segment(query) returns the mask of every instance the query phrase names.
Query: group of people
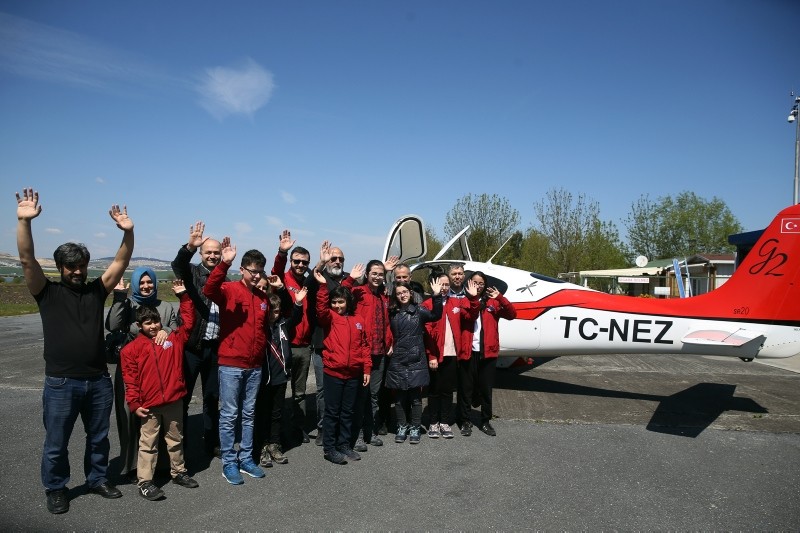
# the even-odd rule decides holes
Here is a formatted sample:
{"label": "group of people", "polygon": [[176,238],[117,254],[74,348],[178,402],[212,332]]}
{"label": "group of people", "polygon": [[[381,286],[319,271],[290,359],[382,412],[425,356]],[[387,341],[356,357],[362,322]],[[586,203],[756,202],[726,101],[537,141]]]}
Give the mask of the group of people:
{"label": "group of people", "polygon": [[[69,510],[67,444],[78,413],[88,433],[85,467],[89,491],[111,499],[122,495],[107,479],[111,396],[115,396],[123,474],[135,475],[140,495],[153,501],[165,495],[152,481],[159,456],[168,456],[172,482],[191,489],[199,485],[187,472],[183,454],[189,404],[196,381],[201,380],[203,404],[203,442],[206,453],[221,457],[223,477],[234,486],[244,482],[242,475],[264,478],[264,467],[289,462],[280,443],[285,429],[306,443],[313,432],[326,460],[340,465],[357,459],[370,446],[381,446],[393,413],[396,423],[395,442],[419,443],[424,430],[430,438],[452,438],[454,422],[465,437],[472,433],[471,408],[480,404],[479,429],[492,437],[492,390],[499,345],[498,320],[516,318],[514,307],[480,271],[467,274],[458,262],[428,280],[430,296],[411,277],[409,267],[392,258],[360,264],[345,272],[343,251],[326,240],[321,244],[318,262],[312,266],[309,250],[295,244],[288,229],[281,233],[271,273],[265,273],[267,259],[258,249],[244,252],[239,265],[240,280],[227,280],[238,251],[227,237],[219,241],[206,237],[202,221],[190,226],[189,238],[172,263],[176,279],[172,287],[180,302],[178,309],[158,298],[158,281],[152,268],[135,268],[129,287],[121,280],[133,252],[133,225],[125,207],[113,206],[109,214],[123,232],[123,241],[112,263],[99,279],[87,283],[88,249],[72,242],[59,247],[53,255],[62,280],[48,281],[34,255],[31,221],[42,212],[37,192],[27,188],[17,195],[17,241],[26,284],[39,305],[43,323],[46,382],[43,394],[45,432],[42,472],[49,512],[60,513]],[[106,329],[125,333],[113,388],[108,373],[103,342],[103,305],[109,292],[115,295],[105,322]],[[317,418],[307,425],[306,386],[312,365],[315,373]],[[288,385],[291,389],[291,428],[283,428],[284,399]],[[422,394],[427,387],[430,425],[422,429]],[[159,435],[163,432],[167,452],[159,454]],[[190,263],[199,249],[200,263]],[[454,414],[452,393],[458,392]]]}

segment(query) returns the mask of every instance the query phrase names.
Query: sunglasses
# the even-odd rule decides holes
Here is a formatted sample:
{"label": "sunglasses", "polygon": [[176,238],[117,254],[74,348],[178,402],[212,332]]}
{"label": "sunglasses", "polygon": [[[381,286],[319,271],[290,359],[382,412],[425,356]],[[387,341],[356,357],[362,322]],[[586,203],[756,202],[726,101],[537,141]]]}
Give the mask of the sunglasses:
{"label": "sunglasses", "polygon": [[307,260],[300,260],[292,259],[292,264],[297,265],[305,265],[305,266],[309,265],[309,261]]}
{"label": "sunglasses", "polygon": [[331,256],[329,260],[331,262],[339,262],[343,263],[345,258],[341,256]]}

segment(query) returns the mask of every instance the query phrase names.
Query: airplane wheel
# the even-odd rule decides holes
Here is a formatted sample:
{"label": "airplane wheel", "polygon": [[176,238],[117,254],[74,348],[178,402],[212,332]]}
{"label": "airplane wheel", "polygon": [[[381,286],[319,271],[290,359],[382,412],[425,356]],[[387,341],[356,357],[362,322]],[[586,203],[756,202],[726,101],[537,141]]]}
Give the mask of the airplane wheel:
{"label": "airplane wheel", "polygon": [[747,362],[748,362],[748,363],[753,361],[753,358],[740,358],[742,361]]}

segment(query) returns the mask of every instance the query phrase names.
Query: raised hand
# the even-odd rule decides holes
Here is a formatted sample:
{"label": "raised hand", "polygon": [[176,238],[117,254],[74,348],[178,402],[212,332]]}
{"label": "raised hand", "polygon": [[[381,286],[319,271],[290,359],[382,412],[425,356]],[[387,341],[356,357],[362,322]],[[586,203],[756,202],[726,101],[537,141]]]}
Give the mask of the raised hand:
{"label": "raised hand", "polygon": [[284,285],[282,281],[278,275],[270,275],[265,278],[268,284],[276,290],[282,289]]}
{"label": "raised hand", "polygon": [[430,283],[432,293],[434,296],[441,295],[441,288],[442,286],[438,278],[437,279],[431,280]]}
{"label": "raised hand", "polygon": [[488,287],[484,290],[489,298],[496,298],[500,294],[498,289],[495,287]]}
{"label": "raised hand", "polygon": [[120,207],[118,204],[114,204],[109,211],[109,214],[116,224],[118,228],[124,231],[131,231],[134,227],[133,221],[128,217],[127,210],[127,206]]}
{"label": "raised hand", "polygon": [[390,271],[395,269],[395,268],[399,262],[399,256],[390,256],[384,263],[384,267],[386,271]]}
{"label": "raised hand", "polygon": [[304,286],[299,290],[295,291],[294,296],[295,294],[295,301],[296,303],[300,303],[304,300],[307,295],[308,290],[306,286]]}
{"label": "raised hand", "polygon": [[127,294],[130,285],[125,283],[123,278],[120,279],[120,280],[114,288],[113,290],[116,292],[121,292]]}
{"label": "raised hand", "polygon": [[223,246],[221,254],[222,256],[222,261],[229,265],[231,265],[236,256],[236,246],[230,243],[230,237],[224,237],[222,242]]}
{"label": "raised hand", "polygon": [[313,273],[314,277],[316,281],[320,284],[327,284],[327,280],[326,279],[320,271],[314,268]]}
{"label": "raised hand", "polygon": [[172,287],[173,293],[177,296],[185,292],[186,292],[186,288],[185,288],[183,280],[179,279],[175,279],[172,283]]}
{"label": "raised hand", "polygon": [[287,253],[294,245],[296,241],[292,239],[290,230],[286,229],[279,235],[279,251]]}
{"label": "raised hand", "polygon": [[471,296],[477,296],[478,292],[478,287],[475,281],[471,279],[467,281],[466,286],[466,292]]}
{"label": "raised hand", "polygon": [[21,198],[19,192],[15,193],[18,206],[17,207],[17,214],[18,220],[31,220],[36,217],[41,213],[42,207],[38,202],[39,200],[39,193],[31,188],[26,189],[24,187],[22,191],[23,196]]}
{"label": "raised hand", "polygon": [[320,251],[320,262],[327,263],[330,259],[331,254],[330,249],[331,249],[331,245],[330,241],[326,240],[321,244]]}
{"label": "raised hand", "polygon": [[202,221],[197,221],[194,225],[190,225],[190,229],[188,243],[188,248],[195,249],[200,248],[207,238],[203,237],[205,226]]}
{"label": "raised hand", "polygon": [[351,270],[350,275],[353,279],[358,279],[362,277],[364,273],[365,268],[363,263],[357,263],[357,264],[353,266]]}

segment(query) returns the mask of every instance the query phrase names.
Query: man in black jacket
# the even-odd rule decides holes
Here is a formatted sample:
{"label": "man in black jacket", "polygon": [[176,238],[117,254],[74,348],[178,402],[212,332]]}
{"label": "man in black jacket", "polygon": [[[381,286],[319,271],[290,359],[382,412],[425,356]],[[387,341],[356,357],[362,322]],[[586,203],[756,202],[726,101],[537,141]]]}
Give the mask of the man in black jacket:
{"label": "man in black jacket", "polygon": [[[203,288],[211,271],[221,261],[222,242],[203,236],[204,222],[198,221],[194,226],[190,226],[190,231],[188,243],[181,247],[171,265],[176,277],[182,279],[195,308],[195,323],[184,351],[184,367],[187,392],[184,402],[184,418],[185,436],[188,437],[188,410],[193,390],[199,375],[201,379],[203,404],[204,449],[209,456],[220,457],[219,438],[219,396],[217,351],[219,340],[219,311],[218,306],[203,295]],[[201,263],[196,265],[189,262],[199,247]]]}

